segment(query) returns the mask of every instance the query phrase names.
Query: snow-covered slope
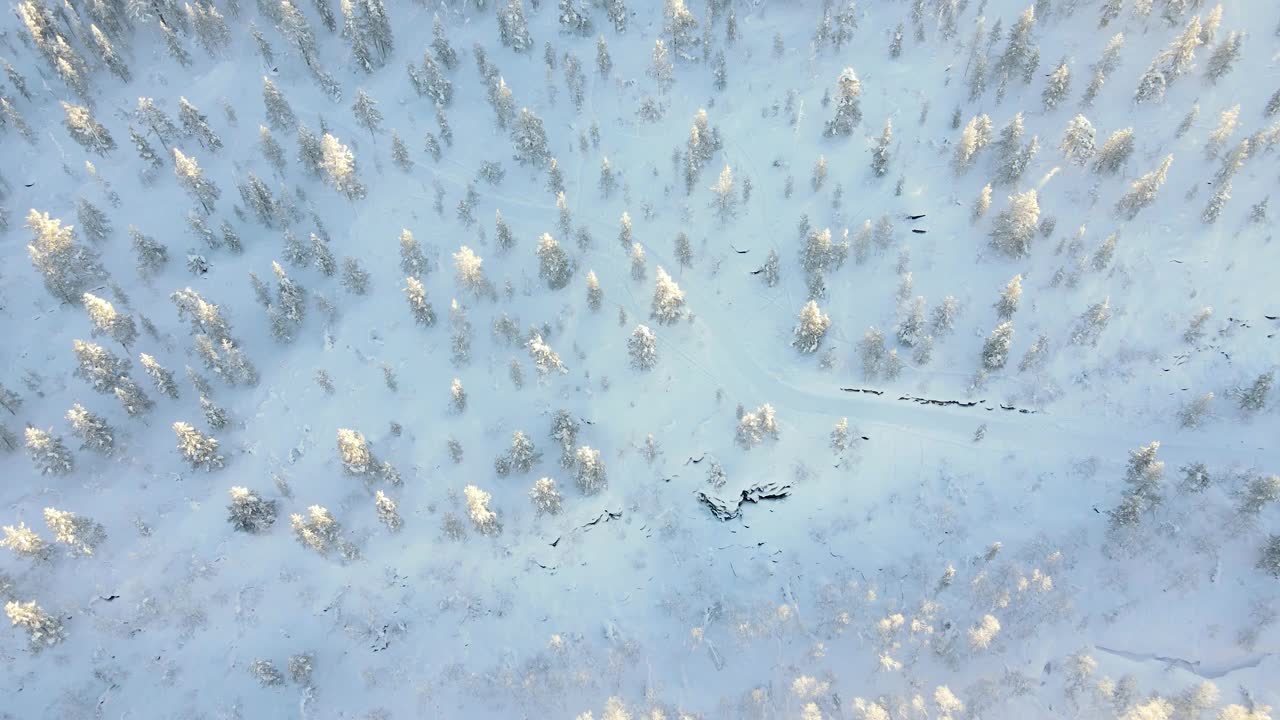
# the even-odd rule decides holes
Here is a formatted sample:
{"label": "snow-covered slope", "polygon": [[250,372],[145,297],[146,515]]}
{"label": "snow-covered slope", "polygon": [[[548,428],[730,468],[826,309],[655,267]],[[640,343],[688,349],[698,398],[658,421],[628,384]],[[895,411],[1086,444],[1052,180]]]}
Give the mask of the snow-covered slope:
{"label": "snow-covered slope", "polygon": [[[1267,379],[1280,358],[1274,277],[1280,261],[1265,200],[1276,184],[1278,9],[1266,3],[1130,0],[778,2],[528,2],[225,4],[180,7],[160,1],[40,4],[27,0],[0,25],[0,54],[11,64],[0,136],[0,332],[0,424],[1,592],[15,626],[0,634],[0,717],[620,718],[1266,718],[1280,699],[1277,403]],[[129,359],[128,374],[155,407],[118,402],[119,372],[78,372],[77,339]],[[110,448],[82,447],[67,412],[77,403],[109,424]],[[808,300],[829,323],[810,354],[792,342]],[[660,268],[684,294],[674,322],[655,316]],[[167,248],[168,263],[143,273],[131,227]],[[218,441],[202,458],[175,447],[178,421]],[[69,472],[48,457],[31,427],[62,438],[74,457]],[[986,115],[991,140],[963,163],[966,123]],[[1148,204],[1127,193],[1171,155],[1167,176]],[[314,173],[300,154],[298,125],[329,143]],[[50,226],[24,227],[31,210],[75,227],[76,257]],[[406,274],[421,282],[434,322],[415,322]],[[218,143],[181,123],[180,97],[203,114]],[[155,386],[139,353],[174,373],[177,398]],[[259,125],[270,125],[287,161],[278,169],[261,149]],[[178,127],[166,134],[137,113],[146,97]],[[254,212],[249,178],[260,178],[279,211]],[[1063,133],[1082,114],[1094,140],[1064,148]],[[568,255],[567,270],[539,257],[544,232]],[[169,147],[196,161],[206,185],[181,176]],[[290,106],[269,121],[264,76]],[[517,431],[533,442],[534,456],[505,455]],[[483,259],[480,274],[455,266],[464,246]],[[361,124],[359,93],[375,102],[381,122]],[[406,229],[421,246],[425,268],[401,250]],[[134,150],[132,127],[158,157],[154,169]],[[84,61],[83,91],[56,71]],[[633,363],[637,324],[656,342]],[[552,428],[567,417],[577,430],[563,449]],[[368,444],[339,450],[342,429],[356,430]],[[272,266],[306,294],[293,304]],[[69,128],[64,101],[93,121]],[[47,290],[40,258],[65,279]],[[1001,143],[1020,112],[1021,136]],[[990,182],[990,209],[973,209]],[[673,66],[654,61],[659,39]]]}

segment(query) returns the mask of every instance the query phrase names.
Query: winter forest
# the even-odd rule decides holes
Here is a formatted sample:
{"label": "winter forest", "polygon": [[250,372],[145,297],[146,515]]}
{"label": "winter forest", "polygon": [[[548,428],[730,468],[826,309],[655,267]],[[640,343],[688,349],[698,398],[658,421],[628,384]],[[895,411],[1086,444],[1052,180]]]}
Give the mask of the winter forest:
{"label": "winter forest", "polygon": [[0,588],[0,718],[755,720],[963,720],[967,719],[1268,720],[1280,712],[1280,300],[1270,197],[1280,180],[1280,4],[1246,0],[10,0],[0,25]]}

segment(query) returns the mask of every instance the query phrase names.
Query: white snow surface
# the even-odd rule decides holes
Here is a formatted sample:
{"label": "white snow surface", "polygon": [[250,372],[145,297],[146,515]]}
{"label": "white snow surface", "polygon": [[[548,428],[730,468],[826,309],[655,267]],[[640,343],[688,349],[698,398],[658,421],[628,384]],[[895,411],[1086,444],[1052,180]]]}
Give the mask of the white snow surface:
{"label": "white snow surface", "polygon": [[[1275,225],[1249,216],[1277,182],[1275,151],[1254,147],[1217,222],[1200,220],[1219,163],[1203,150],[1221,112],[1240,104],[1240,126],[1224,148],[1275,123],[1263,107],[1280,83],[1276,4],[1227,0],[1215,40],[1158,103],[1133,104],[1133,92],[1150,59],[1211,5],[1192,2],[1174,24],[1130,7],[1100,30],[1101,1],[1051,0],[1033,30],[1041,61],[1033,79],[969,102],[965,70],[977,17],[1012,28],[1025,0],[968,0],[952,40],[941,36],[938,1],[923,1],[925,42],[914,40],[911,3],[863,0],[852,42],[838,50],[813,43],[823,3],[731,0],[740,38],[727,46],[724,14],[688,3],[727,63],[727,88],[714,89],[711,62],[678,61],[669,93],[647,75],[654,39],[664,37],[662,4],[630,0],[628,30],[618,35],[599,4],[589,38],[560,32],[555,1],[524,4],[536,47],[522,55],[500,45],[494,7],[392,1],[394,56],[372,74],[355,69],[346,43],[301,2],[344,98],[333,103],[255,5],[220,6],[233,38],[216,56],[184,36],[193,65],[173,63],[155,22],[130,30],[128,85],[98,67],[91,75],[94,114],[120,146],[103,158],[87,153],[68,136],[58,100],[78,101],[33,48],[15,12],[0,20],[0,52],[27,78],[32,100],[3,87],[36,135],[30,144],[10,125],[0,136],[7,230],[0,232],[0,381],[25,401],[1,422],[50,429],[78,448],[64,415],[78,401],[116,428],[111,454],[76,449],[73,474],[42,477],[22,449],[0,455],[0,525],[27,524],[52,543],[42,509],[69,510],[103,524],[107,537],[91,556],[30,560],[0,547],[0,596],[36,603],[63,621],[67,639],[36,654],[19,626],[0,631],[0,718],[579,718],[866,718],[878,702],[895,718],[1212,717],[1229,704],[1280,707],[1280,581],[1255,567],[1262,547],[1280,527],[1277,502],[1248,518],[1236,511],[1247,479],[1280,472],[1278,391],[1258,413],[1243,413],[1233,392],[1280,363]],[[157,406],[136,419],[73,375],[72,339],[91,339],[85,309],[50,297],[27,257],[29,207],[74,225],[80,197],[106,210],[114,229],[97,249],[111,277],[90,290],[158,328],[129,347],[133,375]],[[179,95],[205,112],[226,146],[217,153],[180,141],[222,191],[208,226],[228,220],[242,235],[244,253],[200,247],[184,219],[195,204],[166,167],[146,186],[127,129],[138,96],[149,96],[176,121]],[[271,76],[305,126],[330,131],[353,150],[368,196],[353,201],[305,173],[291,132],[275,132],[291,162],[280,178],[258,152],[262,75]],[[322,222],[337,258],[356,257],[372,277],[368,295],[353,295],[317,270],[283,263],[283,233],[232,212],[248,171],[291,193],[304,216],[289,228],[303,240]],[[801,216],[836,237],[888,216],[893,244],[828,272],[820,306],[833,322],[817,353],[801,355],[790,345],[797,314],[808,298],[797,229]],[[471,48],[478,42],[523,106],[542,117],[573,220],[595,238],[586,250],[562,235],[545,170],[516,164],[508,133],[497,128]],[[168,295],[188,286],[222,307],[261,381],[233,388],[206,371]],[[403,66],[429,52],[435,13],[459,56],[447,115],[455,137],[438,163],[423,148],[435,110],[409,86]],[[959,299],[957,324],[922,365],[894,341],[900,254],[909,247],[910,297]],[[1108,511],[1120,503],[1129,451],[1159,440],[1164,496],[1126,543],[1109,533]],[[273,259],[298,283],[337,306],[332,322],[313,303],[294,343],[277,343],[247,280],[251,270],[274,288]],[[1069,164],[1057,149],[1064,127],[1080,111],[1104,137],[1131,125],[1136,150],[1114,177]],[[989,246],[990,223],[1013,192],[1034,188],[1057,227],[1014,260]],[[999,131],[1018,111],[1042,148],[1016,187],[996,187],[987,217],[971,222],[971,204],[993,173]],[[601,450],[609,486],[582,495],[548,431],[558,408],[581,420],[577,444]],[[1015,273],[1024,280],[1008,365],[974,383],[1000,291]],[[421,278],[439,319],[418,327],[403,297],[398,238],[408,228],[428,251],[434,270]],[[288,516],[326,506],[362,555],[347,563],[295,541]],[[863,118],[851,137],[824,138],[824,98],[845,66],[859,74]],[[336,429],[356,428],[404,482],[366,484],[342,472]],[[724,140],[690,194],[673,159],[700,108]],[[966,174],[952,172],[952,111],[991,115],[995,139]],[[489,331],[502,313],[540,332],[568,369],[539,379],[526,350]],[[235,532],[226,517],[232,485],[279,501],[280,517],[266,534]],[[174,450],[173,422],[186,421],[219,439],[227,467],[193,471]],[[1170,153],[1175,161],[1155,203],[1130,221],[1113,213],[1119,196]],[[874,325],[906,361],[900,377],[865,378],[856,344]],[[550,231],[577,265],[568,288],[550,291],[538,275],[537,238]],[[736,408],[771,404],[781,433],[746,451],[735,444]],[[694,493],[729,499],[765,482],[791,486],[789,497],[744,504],[739,519],[718,521]],[[689,317],[671,326],[648,319],[657,266],[679,283]],[[464,244],[480,254],[497,298],[476,297],[455,282],[451,255]],[[268,659],[282,672],[294,654],[314,654],[312,682],[262,687],[248,665]],[[138,275],[127,230],[131,224],[169,247],[168,267],[150,280]],[[522,429],[543,455],[533,472],[496,475],[492,462]],[[731,220],[719,220],[711,188],[724,164],[753,189]],[[1079,106],[1092,64],[1119,31],[1125,48],[1093,107]],[[503,529],[491,537],[469,526],[462,494],[467,484],[489,492]],[[1114,314],[1094,347],[1069,341],[1079,315],[1106,297]],[[1204,78],[1209,55],[1231,30],[1246,33],[1239,60],[1217,84]],[[630,368],[626,343],[637,322],[657,334],[659,363],[649,372]],[[474,331],[469,363],[451,362],[449,302],[464,304]],[[184,366],[206,374],[231,424],[210,430]],[[140,351],[176,372],[182,396],[160,397],[140,369]],[[1061,58],[1073,71],[1068,99],[1045,112],[1040,90]],[[544,475],[565,495],[561,514],[537,515],[528,491]],[[357,124],[349,106],[363,88],[386,116],[376,136]],[[639,282],[617,230],[626,210],[647,259]],[[873,177],[870,158],[886,117],[895,128],[887,176]],[[1178,698],[1206,679],[1221,693],[1213,708],[1192,716]],[[562,72],[566,52],[582,62],[586,102],[576,111]],[[1178,409],[1212,391],[1212,416],[1195,429],[1180,427]],[[1203,494],[1179,489],[1181,465],[1205,462],[1214,480]],[[373,491],[393,497],[405,526],[393,534],[377,520]],[[1018,371],[1023,353],[1041,333],[1052,343],[1043,368]],[[1096,673],[1073,691],[1069,658],[1079,652],[1096,660]],[[975,648],[968,632],[990,614],[1002,627],[988,648]],[[405,174],[391,161],[391,129],[406,141],[416,165]],[[781,283],[769,288],[755,273],[772,249],[781,256]],[[1113,262],[1096,271],[1087,260],[1112,232],[1119,236]],[[511,225],[517,245],[505,254],[494,243],[494,210]],[[263,65],[248,30],[252,21],[274,46],[276,66]],[[855,439],[847,452],[832,451],[828,435],[844,416]],[[472,180],[479,198],[470,228],[454,212]],[[605,36],[614,65],[607,79],[595,70],[595,37]],[[1201,341],[1182,339],[1193,314],[1215,308]],[[609,199],[596,186],[604,156],[621,177]],[[693,266],[680,267],[673,244],[682,230],[693,243]],[[604,308],[587,308],[586,271],[599,276]],[[656,97],[665,114],[652,124],[636,115],[643,97]],[[484,160],[506,168],[498,186],[474,178]],[[456,376],[468,392],[467,409],[451,411],[449,385]],[[946,685],[966,707],[948,714],[933,698]],[[1184,714],[1138,715],[1158,695]],[[446,512],[468,524],[465,540],[445,536]],[[809,179],[820,154],[830,173],[818,192]],[[1174,131],[1194,101],[1202,110],[1185,135]],[[718,490],[705,480],[713,459],[729,478]],[[640,452],[651,433],[663,451],[651,465]],[[188,252],[208,258],[207,274],[186,271]],[[887,51],[897,24],[905,28],[901,57]],[[521,389],[508,376],[513,357],[525,370]],[[974,406],[920,404],[909,397],[964,401]],[[334,380],[332,396],[313,381],[320,369]],[[398,392],[383,384],[383,363],[395,370]],[[556,70],[544,66],[543,43],[555,47]],[[461,442],[463,461],[450,460],[447,438]],[[433,210],[435,182],[444,189],[444,213]],[[578,142],[598,122],[600,146]],[[1078,282],[1054,282],[1081,262]]]}

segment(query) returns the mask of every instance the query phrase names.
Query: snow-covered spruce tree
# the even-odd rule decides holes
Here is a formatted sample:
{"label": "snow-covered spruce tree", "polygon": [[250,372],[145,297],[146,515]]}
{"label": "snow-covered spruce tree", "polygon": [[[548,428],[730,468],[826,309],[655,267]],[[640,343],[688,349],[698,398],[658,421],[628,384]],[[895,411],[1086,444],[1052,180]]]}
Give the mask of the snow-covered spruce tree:
{"label": "snow-covered spruce tree", "polygon": [[489,289],[489,282],[482,269],[483,259],[468,247],[463,244],[453,256],[457,282],[463,289],[469,290],[477,296],[487,293]]}
{"label": "snow-covered spruce tree", "polygon": [[192,334],[204,334],[216,341],[228,340],[232,337],[229,323],[223,315],[220,307],[216,304],[207,302],[195,291],[189,287],[171,294],[170,298],[176,307],[180,320],[190,320]]}
{"label": "snow-covered spruce tree", "polygon": [[834,452],[838,454],[846,451],[852,446],[853,436],[850,430],[849,422],[847,417],[842,417],[836,424],[830,435],[830,446]]}
{"label": "snow-covered spruce tree", "polygon": [[876,379],[884,368],[887,355],[883,331],[872,326],[858,343],[858,353],[862,364],[864,376],[868,379]]}
{"label": "snow-covered spruce tree", "polygon": [[668,93],[674,81],[674,65],[666,43],[659,37],[654,42],[650,64],[647,74],[654,79],[661,93]]}
{"label": "snow-covered spruce tree", "polygon": [[1006,321],[1001,323],[995,328],[984,342],[981,359],[983,369],[990,371],[1002,369],[1006,363],[1011,345],[1014,332],[1012,322]]}
{"label": "snow-covered spruce tree", "polygon": [[760,406],[753,412],[744,413],[739,420],[735,435],[735,441],[743,450],[748,450],[761,444],[767,436],[776,440],[779,436],[779,429],[775,416],[775,411],[771,404],[766,403]]}
{"label": "snow-covered spruce tree", "polygon": [[323,556],[327,556],[336,549],[343,561],[359,558],[359,550],[341,537],[342,528],[328,509],[322,506],[313,505],[308,508],[306,517],[297,513],[290,516],[290,523],[296,537],[301,544],[312,549]]}
{"label": "snow-covered spruce tree", "polygon": [[1134,132],[1132,127],[1126,127],[1112,133],[1097,151],[1094,167],[1095,172],[1102,174],[1117,174],[1132,154],[1134,147]]}
{"label": "snow-covered spruce tree", "polygon": [[175,146],[172,150],[175,174],[179,185],[194,199],[201,204],[206,214],[210,214],[214,209],[214,204],[221,194],[220,188],[206,177],[195,159],[183,153]]}
{"label": "snow-covered spruce tree", "polygon": [[564,469],[572,468],[576,462],[574,448],[580,426],[578,422],[567,410],[559,409],[553,415],[550,436],[561,445],[561,453],[560,464]]}
{"label": "snow-covered spruce tree", "polygon": [[602,305],[603,293],[596,275],[593,270],[589,270],[586,277],[587,293],[587,302],[589,309],[593,312],[599,311]]}
{"label": "snow-covered spruce tree", "polygon": [[1268,504],[1277,502],[1280,498],[1280,475],[1256,475],[1249,479],[1240,493],[1237,511],[1241,517],[1251,520],[1257,517]]}
{"label": "snow-covered spruce tree", "polygon": [[102,525],[90,519],[71,512],[58,510],[54,508],[44,508],[43,515],[47,526],[54,536],[54,541],[67,546],[69,556],[84,556],[93,555],[96,549],[107,537]]}
{"label": "snow-covered spruce tree", "polygon": [[638,242],[633,242],[630,249],[630,273],[633,280],[639,282],[644,280],[646,273],[646,256],[642,245]]}
{"label": "snow-covered spruce tree", "polygon": [[92,242],[99,243],[106,241],[110,236],[112,232],[111,224],[105,212],[84,198],[79,198],[76,204],[76,215],[78,226],[83,234]]}
{"label": "snow-covered spruce tree", "polygon": [[91,284],[104,278],[106,273],[95,252],[75,241],[74,227],[63,226],[60,220],[51,218],[48,214],[31,209],[27,215],[26,225],[32,232],[32,240],[27,249],[32,263],[42,276],[46,290],[55,297],[65,302],[74,302],[81,299],[83,293]]}
{"label": "snow-covered spruce tree", "polygon": [[1267,399],[1274,382],[1275,375],[1274,371],[1268,371],[1259,375],[1249,387],[1239,391],[1239,406],[1245,413],[1253,413],[1263,410],[1267,404]]}
{"label": "snow-covered spruce tree", "polygon": [[392,133],[392,155],[393,161],[402,172],[409,173],[413,170],[414,164],[408,148],[400,136],[398,132],[393,130]]}
{"label": "snow-covered spruce tree", "polygon": [[82,295],[85,308],[92,324],[91,334],[95,337],[102,335],[107,335],[127,349],[129,345],[136,340],[138,333],[133,318],[128,315],[118,314],[111,302],[87,292]]}
{"label": "snow-covered spruce tree", "polygon": [[497,474],[504,475],[511,471],[528,474],[541,459],[542,454],[536,450],[534,444],[523,431],[518,430],[513,432],[510,449],[494,463],[496,468],[500,466],[506,470]]}
{"label": "snow-covered spruce tree", "polygon": [[20,522],[17,527],[5,525],[2,529],[4,536],[0,541],[0,547],[7,548],[19,557],[39,561],[48,560],[51,554],[51,550],[47,543],[32,529]]}
{"label": "snow-covered spruce tree", "polygon": [[285,680],[283,675],[270,660],[260,659],[254,661],[249,664],[248,669],[249,673],[255,678],[262,687],[274,687],[283,685]]}
{"label": "snow-covered spruce tree", "polygon": [[552,371],[562,374],[566,374],[568,370],[559,357],[544,340],[541,334],[537,332],[532,332],[526,344],[531,359],[541,379],[545,379]]}
{"label": "snow-covered spruce tree", "polygon": [[726,164],[722,170],[716,183],[711,189],[715,195],[715,204],[720,221],[724,223],[736,215],[737,203],[737,194],[735,190],[733,175],[730,166]]}
{"label": "snow-covered spruce tree", "polygon": [[72,453],[65,445],[62,438],[52,435],[51,432],[28,426],[25,430],[25,444],[29,455],[35,468],[43,475],[65,475],[71,473],[74,469],[74,459]]}
{"label": "snow-covered spruce tree", "polygon": [[360,264],[356,257],[344,257],[342,263],[342,271],[341,284],[346,291],[355,295],[365,295],[369,292],[370,275]]}
{"label": "snow-covered spruce tree", "polygon": [[890,159],[890,148],[893,139],[892,120],[887,117],[882,131],[872,152],[871,168],[874,175],[878,177],[884,176],[887,172]]}
{"label": "snow-covered spruce tree", "polygon": [[1078,114],[1068,122],[1063,138],[1060,144],[1060,150],[1065,158],[1070,162],[1082,167],[1086,165],[1095,153],[1095,143],[1096,131],[1088,119],[1082,114]]}
{"label": "snow-covered spruce tree", "polygon": [[179,395],[172,371],[165,368],[152,356],[145,353],[140,353],[139,359],[145,373],[152,379],[157,392],[168,397],[176,399]]}
{"label": "snow-covered spruce tree", "polygon": [[680,320],[684,313],[684,293],[662,266],[658,266],[656,273],[655,288],[650,315],[662,325],[669,325],[674,324]]}
{"label": "snow-covered spruce tree", "polygon": [[398,512],[397,505],[393,499],[386,495],[383,491],[380,490],[375,492],[375,509],[378,519],[393,533],[398,531],[403,525],[403,521]]}
{"label": "snow-covered spruce tree", "polygon": [[961,132],[952,160],[952,166],[957,174],[962,174],[973,165],[979,152],[991,141],[992,125],[989,116],[982,114],[971,118]]}
{"label": "snow-covered spruce tree", "polygon": [[92,412],[77,403],[67,412],[65,417],[71,425],[73,433],[83,442],[82,448],[108,454],[114,448],[114,431],[102,416]]}
{"label": "snow-covered spruce tree", "polygon": [[367,190],[357,177],[356,162],[353,153],[335,137],[326,132],[320,141],[320,156],[318,166],[325,178],[333,187],[351,200],[363,199]]}
{"label": "snow-covered spruce tree", "polygon": [[1040,217],[1037,192],[1033,189],[1009,196],[1010,206],[995,217],[990,234],[992,245],[1001,252],[1010,257],[1023,257],[1029,252],[1030,244],[1036,233]]}
{"label": "snow-covered spruce tree", "polygon": [[677,234],[674,246],[674,253],[678,263],[682,267],[691,267],[693,260],[693,253],[687,233],[682,231]]}
{"label": "snow-covered spruce tree", "polygon": [[450,405],[453,412],[460,413],[466,409],[467,401],[467,395],[460,378],[455,378],[451,381],[450,392]]}
{"label": "snow-covered spruce tree", "polygon": [[541,119],[527,108],[522,108],[519,113],[513,125],[511,135],[516,154],[514,158],[523,165],[543,166],[547,163],[550,156],[546,133]]}
{"label": "snow-covered spruce tree", "polygon": [[497,15],[500,39],[504,47],[508,47],[518,53],[525,52],[531,49],[534,45],[525,16],[522,0],[508,0],[505,4],[500,0],[496,0],[495,4]]}
{"label": "snow-covered spruce tree", "polygon": [[12,625],[25,629],[28,633],[28,647],[35,654],[46,648],[54,646],[63,641],[67,635],[61,620],[45,611],[34,601],[24,602],[10,601],[5,604],[6,614]]}
{"label": "snow-covered spruce tree", "polygon": [[1018,113],[1003,131],[997,148],[998,156],[995,178],[996,184],[1013,185],[1019,182],[1026,169],[1039,151],[1039,141],[1037,136],[1033,136],[1025,146],[1019,143],[1023,134],[1022,125],[1022,114]]}
{"label": "snow-covered spruce tree", "polygon": [[100,393],[109,394],[129,372],[129,361],[116,355],[98,344],[77,339],[73,341],[73,348],[78,364],[75,374],[89,383],[92,389]]}
{"label": "snow-covered spruce tree", "polygon": [[1009,320],[1018,309],[1022,293],[1022,275],[1017,273],[1008,283],[1002,292],[995,306],[1000,320]]}
{"label": "snow-covered spruce tree", "polygon": [[498,535],[501,531],[501,526],[497,514],[488,506],[492,499],[491,494],[480,489],[474,485],[467,485],[464,489],[464,495],[468,516],[478,532],[487,535]]}
{"label": "snow-covered spruce tree", "polygon": [[0,407],[8,411],[12,415],[16,415],[18,410],[23,406],[23,398],[16,392],[0,384]]}
{"label": "snow-covered spruce tree", "polygon": [[340,459],[343,464],[344,470],[349,475],[366,477],[375,473],[380,465],[374,457],[367,441],[360,432],[340,427],[337,431],[337,445]]}
{"label": "snow-covered spruce tree", "polygon": [[1071,79],[1070,69],[1064,59],[1050,75],[1042,95],[1043,108],[1047,111],[1053,110],[1070,93]]}
{"label": "snow-covered spruce tree", "polygon": [[419,280],[411,275],[405,279],[406,285],[404,291],[410,307],[411,312],[417,324],[427,327],[433,326],[437,319],[431,304],[427,299],[425,288]]}
{"label": "snow-covered spruce tree", "polygon": [[172,427],[177,439],[177,449],[184,459],[191,465],[193,469],[202,468],[208,471],[221,468],[225,465],[225,458],[218,452],[219,442],[214,438],[202,433],[186,422],[175,422]]}
{"label": "snow-covered spruce tree", "polygon": [[861,82],[851,67],[846,67],[837,78],[837,91],[835,99],[835,115],[825,126],[824,133],[827,137],[844,136],[852,135],[854,129],[861,119],[862,115],[859,100],[862,91]]}
{"label": "snow-covered spruce tree", "polygon": [[656,344],[656,337],[652,330],[643,324],[638,324],[627,341],[627,347],[632,367],[640,371],[650,370],[655,367],[658,360],[658,356]]}
{"label": "snow-covered spruce tree", "polygon": [[215,153],[222,148],[223,144],[220,138],[209,125],[207,116],[201,112],[184,97],[179,96],[179,119],[182,125],[183,133],[186,137],[194,137],[204,149]]}
{"label": "snow-covered spruce tree", "polygon": [[[918,296],[912,301],[899,303],[899,321],[895,329],[895,334],[902,345],[915,348],[920,346],[927,339],[925,314],[926,308],[925,298]],[[928,348],[919,350],[926,358],[930,355],[932,350]]]}
{"label": "snow-covered spruce tree", "polygon": [[557,241],[548,233],[543,233],[539,238],[537,250],[537,255],[539,262],[539,277],[545,281],[550,289],[555,290],[561,289],[567,286],[572,277],[573,271],[573,265],[568,256]]}
{"label": "snow-covered spruce tree", "polygon": [[812,353],[817,350],[831,323],[830,317],[822,312],[815,301],[811,300],[802,307],[798,317],[798,322],[793,331],[794,337],[792,344],[801,353]]}
{"label": "snow-covered spruce tree", "polygon": [[1072,331],[1071,342],[1075,344],[1081,344],[1096,345],[1097,341],[1111,318],[1111,310],[1108,297],[1090,306],[1077,321],[1076,326]]}
{"label": "snow-covered spruce tree", "polygon": [[1205,332],[1205,326],[1211,318],[1213,314],[1213,309],[1210,305],[1199,310],[1193,317],[1187,328],[1183,335],[1183,340],[1190,344],[1196,344],[1202,340]]}
{"label": "snow-covered spruce tree", "polygon": [[377,107],[378,103],[374,100],[362,89],[358,89],[356,97],[351,108],[357,123],[369,131],[372,137],[382,130],[383,114]]}
{"label": "snow-covered spruce tree", "polygon": [[140,386],[127,376],[120,378],[112,392],[116,397],[127,414],[132,417],[146,414],[154,408],[154,403]]}
{"label": "snow-covered spruce tree", "polygon": [[1140,211],[1154,202],[1157,193],[1166,180],[1169,168],[1173,159],[1173,155],[1168,155],[1158,168],[1144,175],[1131,184],[1130,190],[1121,198],[1116,207],[1116,213],[1128,220],[1134,219]]}
{"label": "snow-covered spruce tree", "polygon": [[828,171],[827,161],[824,155],[820,155],[815,163],[811,179],[811,184],[815,192],[819,192],[824,186]]}
{"label": "snow-covered spruce tree", "polygon": [[417,277],[423,277],[429,273],[431,268],[420,244],[408,229],[402,229],[399,240],[400,268],[405,274]]}
{"label": "snow-covered spruce tree", "polygon": [[74,105],[63,101],[59,102],[64,112],[64,125],[71,137],[87,151],[103,156],[112,151],[116,148],[116,143],[108,130],[94,119],[89,107]]}
{"label": "snow-covered spruce tree", "polygon": [[1206,64],[1205,76],[1210,82],[1215,84],[1229,72],[1240,55],[1243,38],[1243,33],[1236,31],[1232,31],[1215,47]]}
{"label": "snow-covered spruce tree", "polygon": [[537,514],[557,514],[562,510],[563,497],[557,489],[555,481],[547,476],[536,480],[529,492],[530,498]]}
{"label": "snow-covered spruce tree", "polygon": [[263,76],[263,97],[268,124],[272,129],[283,131],[297,128],[297,118],[288,101],[270,78]]}
{"label": "snow-covered spruce tree", "polygon": [[576,450],[574,457],[576,462],[575,473],[575,481],[580,491],[585,495],[594,495],[607,487],[607,474],[602,460],[600,451],[587,446],[581,446]]}
{"label": "snow-covered spruce tree", "polygon": [[437,61],[447,70],[454,70],[458,63],[458,55],[449,43],[447,37],[447,33],[439,15],[435,14],[433,18],[433,39],[431,45]]}
{"label": "snow-covered spruce tree", "polygon": [[[1258,569],[1274,578],[1280,579],[1280,534],[1274,534],[1269,536],[1259,552],[1259,556],[1256,565]],[[1241,712],[1238,717],[1242,718],[1250,717]]]}
{"label": "snow-covered spruce tree", "polygon": [[990,208],[993,192],[991,183],[987,183],[980,191],[971,209],[971,220],[975,222],[982,218]]}

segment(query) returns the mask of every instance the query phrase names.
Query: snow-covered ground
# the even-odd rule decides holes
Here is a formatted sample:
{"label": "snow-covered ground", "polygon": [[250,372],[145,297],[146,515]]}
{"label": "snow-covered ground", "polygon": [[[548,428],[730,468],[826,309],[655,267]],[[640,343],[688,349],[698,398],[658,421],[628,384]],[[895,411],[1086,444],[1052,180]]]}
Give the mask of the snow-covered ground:
{"label": "snow-covered ground", "polygon": [[[1016,0],[626,2],[443,2],[169,3],[159,0],[48,3],[24,0],[0,21],[0,54],[9,65],[0,125],[0,479],[0,592],[14,626],[0,633],[0,718],[1083,718],[1263,720],[1280,701],[1280,421],[1269,376],[1280,363],[1279,253],[1266,200],[1278,181],[1280,6],[1243,0],[1039,0]],[[131,384],[72,346],[79,339],[121,357],[153,408],[116,400]],[[809,299],[829,322],[812,353],[796,342],[797,319]],[[198,468],[174,440],[178,421],[218,441]],[[431,83],[423,53],[450,85],[441,109],[414,88],[406,64]],[[685,301],[673,323],[654,316],[661,267]],[[131,227],[167,248],[168,263],[142,273]],[[966,122],[987,115],[991,141],[961,168]],[[242,189],[254,175],[284,209],[258,217]],[[329,143],[315,173],[299,155],[299,124]],[[77,403],[109,425],[83,444],[67,412]],[[27,447],[46,440],[30,427],[64,439],[73,468]],[[435,321],[414,322],[406,274],[420,280]],[[180,97],[202,112],[220,147],[180,121]],[[198,162],[205,186],[185,187],[169,146]],[[177,398],[154,385],[139,353],[174,373]],[[262,78],[278,87],[291,111],[268,122]],[[261,151],[259,125],[269,125],[286,158],[282,171]],[[137,110],[148,97],[178,128],[155,132]],[[343,192],[341,143],[351,150],[362,191]],[[482,258],[483,283],[454,266],[462,246]],[[338,448],[343,429],[360,432],[375,460]],[[111,135],[76,139],[76,105]],[[75,226],[73,254],[34,211]],[[370,129],[352,107],[362,90],[382,116]],[[403,260],[402,231],[421,244],[427,268]],[[178,311],[188,288],[220,313]],[[533,442],[535,455],[504,458],[517,431]],[[561,497],[539,508],[530,495],[548,477]],[[567,416],[578,430],[563,452],[552,426]],[[159,158],[152,172],[130,138],[131,126]],[[522,7],[531,44],[522,51],[511,7]],[[1062,142],[1083,114],[1094,141]],[[85,62],[82,90],[55,70]],[[306,295],[293,306],[271,263]],[[576,33],[560,18],[576,8],[592,27]],[[369,276],[363,293],[343,266],[349,257]],[[654,52],[659,39],[674,60],[669,82]],[[641,370],[631,349],[647,336],[655,343]],[[183,66],[166,46],[166,26],[191,59]],[[246,380],[229,365],[239,351],[257,370]],[[511,111],[494,101],[497,77],[511,91]],[[568,256],[566,269],[545,249],[547,232]],[[360,69],[352,49],[364,44],[376,67]],[[1130,190],[1145,182],[1159,189],[1148,204]],[[990,182],[991,206],[976,218],[975,203]],[[1023,134],[1001,142],[1019,112]],[[1171,155],[1164,183],[1149,176]],[[606,157],[617,187],[601,186]],[[504,249],[497,211],[515,243]],[[315,512],[339,529],[306,524]]]}

